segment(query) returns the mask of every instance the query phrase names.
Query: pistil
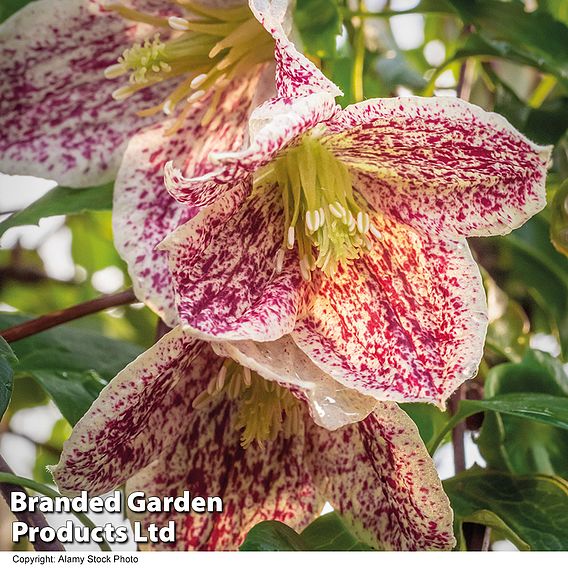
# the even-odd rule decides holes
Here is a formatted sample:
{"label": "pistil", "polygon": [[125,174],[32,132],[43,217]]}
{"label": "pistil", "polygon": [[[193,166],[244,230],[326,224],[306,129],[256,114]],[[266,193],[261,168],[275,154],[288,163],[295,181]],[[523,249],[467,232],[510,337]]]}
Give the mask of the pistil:
{"label": "pistil", "polygon": [[193,400],[193,407],[197,409],[202,408],[214,400],[225,396],[239,406],[234,427],[241,430],[241,444],[245,449],[256,443],[263,448],[265,442],[274,440],[280,433],[287,438],[300,431],[301,420],[300,407],[298,400],[286,389],[273,382],[265,380],[261,376],[247,368],[241,366],[230,359],[226,359],[218,374],[210,380],[207,389]]}

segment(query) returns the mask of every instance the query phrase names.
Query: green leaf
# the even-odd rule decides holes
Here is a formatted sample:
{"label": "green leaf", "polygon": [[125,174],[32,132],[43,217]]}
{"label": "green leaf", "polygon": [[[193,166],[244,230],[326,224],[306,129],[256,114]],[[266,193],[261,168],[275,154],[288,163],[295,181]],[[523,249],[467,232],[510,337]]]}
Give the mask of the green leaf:
{"label": "green leaf", "polygon": [[[4,472],[0,472],[0,483],[18,485],[32,490],[53,500],[61,498],[61,494],[50,487],[34,480]],[[86,514],[71,510],[72,514],[86,527],[92,530],[96,527]],[[104,538],[98,545],[101,551],[112,552],[112,550],[107,542]]]}
{"label": "green leaf", "polygon": [[373,548],[361,541],[353,534],[339,514],[335,512],[330,512],[318,518],[314,521],[301,533],[301,537],[308,546],[310,550],[329,551],[364,551],[373,550]]}
{"label": "green leaf", "polygon": [[[128,342],[114,340],[93,332],[68,325],[40,333],[12,344],[19,361],[14,367],[16,377],[29,376],[38,382],[58,407],[65,418],[73,425],[83,416],[104,386],[121,370],[142,352],[141,348]],[[26,319],[14,314],[0,314],[0,328],[3,329],[22,322]]]}
{"label": "green leaf", "polygon": [[399,405],[412,419],[418,428],[419,432],[424,444],[428,446],[439,433],[443,429],[450,417],[449,411],[443,412],[438,408],[431,404],[421,403],[407,403]]}
{"label": "green leaf", "polygon": [[545,145],[551,144],[555,145],[565,133],[568,126],[568,97],[562,97],[546,102],[538,108],[533,108],[521,100],[512,89],[493,72],[490,67],[486,65],[485,69],[495,86],[494,95],[495,99],[493,111],[504,116],[518,129],[535,142]]}
{"label": "green leaf", "polygon": [[546,323],[550,328],[542,331],[555,335],[558,339],[563,353],[568,353],[568,259],[554,249],[550,241],[550,227],[544,212],[534,217],[520,228],[503,238],[499,238],[495,241],[509,257],[502,267],[507,273],[508,280],[503,286],[510,295],[515,297],[521,290],[530,297],[546,317]]}
{"label": "green leaf", "polygon": [[498,412],[546,424],[568,430],[568,398],[564,398],[540,393],[525,392],[499,395],[487,400],[461,400],[458,410],[434,440],[429,446],[430,453],[434,452],[445,436],[454,426],[466,418],[479,412],[488,411]]}
{"label": "green leaf", "polygon": [[543,476],[514,476],[510,474],[488,471],[476,467],[443,482],[444,488],[450,499],[455,518],[456,533],[461,533],[462,522],[478,522],[494,528],[501,532],[519,548],[544,551],[565,550],[568,542],[568,486],[564,480],[558,478]]}
{"label": "green leaf", "polygon": [[278,521],[263,521],[254,526],[248,533],[244,541],[240,547],[239,551],[293,551],[310,550],[307,544],[304,540],[295,530],[283,523]]}
{"label": "green leaf", "polygon": [[[533,474],[557,475],[568,478],[568,432],[550,425],[498,413],[486,413],[480,434],[476,441],[484,458],[490,468],[506,470],[520,475]],[[568,378],[560,361],[541,351],[528,351],[521,363],[500,365],[492,369],[486,377],[485,386],[485,396],[493,397],[511,393],[528,392],[544,393],[560,397],[568,397]]]}
{"label": "green leaf", "polygon": [[254,526],[249,532],[240,548],[241,551],[352,551],[374,550],[356,537],[348,527],[347,523],[335,512],[331,512],[316,519],[300,534],[285,524],[278,521],[264,521]]}
{"label": "green leaf", "polygon": [[486,338],[486,347],[509,360],[520,361],[527,347],[529,341],[528,334],[530,327],[530,323],[521,306],[510,298],[498,287],[496,282],[483,270],[483,280],[487,295],[490,318]]}
{"label": "green leaf", "polygon": [[0,335],[0,419],[1,419],[9,404],[11,398],[13,387],[13,375],[14,375],[12,366],[17,363],[17,359],[9,344]]}
{"label": "green leaf", "polygon": [[548,11],[554,18],[567,24],[568,24],[568,2],[565,0],[539,0],[539,7]]}
{"label": "green leaf", "polygon": [[4,21],[8,18],[26,5],[32,2],[34,0],[2,0],[0,7],[0,23]]}
{"label": "green leaf", "polygon": [[23,210],[13,214],[0,224],[0,236],[11,227],[37,224],[43,218],[58,215],[68,215],[80,213],[91,210],[108,210],[112,209],[113,190],[114,182],[99,186],[77,189],[62,187],[56,187]]}
{"label": "green leaf", "polygon": [[555,193],[552,201],[549,206],[551,211],[550,233],[552,243],[556,250],[565,256],[568,256],[568,180],[566,180],[558,189]]}
{"label": "green leaf", "polygon": [[452,5],[456,8],[465,23],[474,25],[478,36],[487,48],[507,58],[530,64],[544,71],[555,75],[564,85],[568,85],[568,26],[554,19],[548,12],[538,9],[527,13],[522,2],[503,2],[496,0],[486,0],[474,2],[470,0],[451,0]]}
{"label": "green leaf", "polygon": [[306,53],[321,58],[327,57],[331,58],[335,56],[336,50],[336,38],[341,33],[342,25],[342,17],[337,0],[298,0],[294,14],[294,21],[303,41]]}
{"label": "green leaf", "polygon": [[63,444],[69,437],[71,433],[71,427],[65,419],[58,419],[54,425],[50,436],[46,443],[36,445],[36,458],[33,470],[33,478],[40,483],[52,483],[53,479],[48,468],[57,464],[59,460]]}

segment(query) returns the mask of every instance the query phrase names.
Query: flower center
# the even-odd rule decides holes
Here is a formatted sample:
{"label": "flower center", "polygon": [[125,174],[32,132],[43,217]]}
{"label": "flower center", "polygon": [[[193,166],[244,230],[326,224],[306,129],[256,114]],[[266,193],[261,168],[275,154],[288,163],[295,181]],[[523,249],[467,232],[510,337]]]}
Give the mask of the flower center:
{"label": "flower center", "polygon": [[235,77],[250,71],[255,65],[272,60],[274,49],[273,39],[256,19],[246,5],[238,8],[228,9],[206,7],[186,0],[176,0],[184,12],[184,17],[157,17],[117,4],[106,6],[129,20],[148,24],[167,32],[167,39],[163,41],[159,30],[152,38],[136,44],[125,50],[117,63],[106,69],[105,76],[110,79],[125,75],[129,75],[129,84],[114,91],[113,97],[118,100],[125,99],[142,89],[163,81],[180,77],[181,81],[160,105],[139,112],[143,116],[148,116],[161,110],[166,114],[172,114],[178,105],[183,104],[182,114],[188,111],[189,107],[207,93],[214,92],[209,108],[202,122],[207,125],[215,115],[216,107],[223,92]]}
{"label": "flower center", "polygon": [[354,196],[350,173],[346,167],[312,135],[305,134],[299,144],[289,149],[280,157],[257,173],[255,177],[255,190],[266,184],[278,186],[281,192],[284,206],[285,226],[283,245],[277,256],[277,270],[281,270],[286,249],[292,249],[297,242],[302,277],[310,281],[312,271],[318,268],[330,276],[334,275],[339,265],[359,258],[371,248],[368,232],[380,239],[381,233],[371,224],[366,205]]}
{"label": "flower center", "polygon": [[198,409],[203,407],[213,400],[223,395],[238,404],[239,408],[236,421],[234,427],[242,431],[241,438],[241,444],[246,450],[254,441],[262,448],[265,442],[274,440],[281,431],[286,438],[300,431],[301,418],[299,401],[286,389],[273,382],[265,380],[256,373],[247,368],[241,366],[230,359],[226,359],[219,373],[209,383],[207,389],[195,398],[193,402],[193,407]]}

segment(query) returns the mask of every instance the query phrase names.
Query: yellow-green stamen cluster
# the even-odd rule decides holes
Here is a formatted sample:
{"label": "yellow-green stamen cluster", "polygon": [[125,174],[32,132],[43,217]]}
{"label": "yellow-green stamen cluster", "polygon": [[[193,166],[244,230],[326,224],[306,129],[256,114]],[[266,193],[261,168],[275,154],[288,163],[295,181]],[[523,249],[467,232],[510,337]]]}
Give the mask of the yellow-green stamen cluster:
{"label": "yellow-green stamen cluster", "polygon": [[285,219],[283,246],[277,258],[277,270],[281,269],[285,251],[297,245],[300,261],[300,269],[305,280],[311,280],[311,271],[319,268],[331,277],[340,265],[361,257],[372,246],[368,237],[369,231],[380,239],[380,234],[372,224],[364,204],[358,203],[353,193],[351,177],[347,167],[341,162],[315,138],[308,134],[303,136],[300,142],[258,173],[255,179],[255,188],[260,191],[264,185],[278,186],[282,194]]}
{"label": "yellow-green stamen cluster", "polygon": [[183,104],[182,113],[187,112],[190,106],[207,92],[214,92],[204,123],[210,122],[215,115],[216,107],[224,90],[235,78],[248,72],[257,64],[273,59],[274,41],[255,18],[247,6],[232,9],[210,8],[186,0],[175,0],[184,12],[184,17],[173,16],[168,18],[157,17],[116,4],[107,6],[127,19],[152,25],[168,33],[156,33],[152,39],[147,39],[126,49],[116,63],[108,68],[105,73],[107,79],[129,74],[129,84],[116,90],[112,95],[119,100],[125,99],[138,91],[154,84],[174,78],[181,78],[180,83],[159,106],[144,110],[141,115],[150,115],[162,109],[166,114],[172,114],[178,105]]}
{"label": "yellow-green stamen cluster", "polygon": [[286,389],[273,382],[265,380],[256,373],[227,358],[218,374],[211,379],[206,390],[196,397],[193,403],[193,407],[198,409],[203,407],[213,400],[221,396],[226,396],[239,406],[237,417],[234,427],[242,431],[241,438],[241,445],[247,449],[254,441],[262,448],[265,441],[272,441],[281,433],[287,438],[299,431],[301,422],[300,406],[298,400]]}

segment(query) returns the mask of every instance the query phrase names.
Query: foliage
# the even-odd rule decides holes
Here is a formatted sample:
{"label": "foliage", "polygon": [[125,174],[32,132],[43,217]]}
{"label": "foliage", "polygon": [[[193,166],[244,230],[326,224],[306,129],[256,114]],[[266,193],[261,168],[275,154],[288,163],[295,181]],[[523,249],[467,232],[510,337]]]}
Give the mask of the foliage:
{"label": "foliage", "polygon": [[[492,527],[494,539],[507,539],[523,550],[568,550],[568,379],[566,368],[568,352],[568,35],[568,1],[543,0],[527,3],[517,0],[423,0],[402,13],[388,8],[375,13],[360,3],[343,0],[298,0],[293,17],[303,49],[345,93],[338,101],[343,107],[364,98],[404,95],[462,95],[486,109],[500,113],[534,142],[555,146],[547,187],[548,207],[522,227],[503,237],[469,240],[482,269],[491,314],[484,357],[477,376],[465,386],[462,400],[450,413],[425,404],[404,404],[403,408],[415,422],[426,445],[432,452],[450,439],[452,429],[465,421],[468,438],[473,436],[484,462],[444,481],[454,511],[458,548],[465,549],[464,522]],[[38,432],[35,464],[31,483],[49,483],[46,467],[56,462],[71,425],[77,422],[107,382],[155,339],[156,319],[147,308],[125,307],[79,320],[8,345],[0,338],[0,411],[2,432],[13,430],[17,413],[54,404],[61,414],[47,432]],[[56,234],[70,237],[71,277],[54,276],[40,244],[25,249],[25,238],[0,250],[0,304],[15,313],[0,313],[0,329],[12,326],[27,317],[68,307],[101,294],[96,278],[109,269],[119,276],[120,285],[129,286],[129,275],[112,242],[111,220],[113,184],[81,189],[59,187],[0,222],[0,235],[8,238],[48,217],[66,216]],[[241,550],[369,550],[340,515],[335,512],[322,516],[300,533],[284,524],[269,520],[252,527]],[[30,0],[2,0],[0,22],[9,17]],[[402,18],[419,26],[410,43],[401,41]]]}
{"label": "foliage", "polygon": [[264,521],[252,528],[240,548],[241,551],[355,551],[373,550],[370,546],[359,540],[352,532],[343,518],[335,512],[331,512],[319,517],[309,525],[299,534],[283,523],[276,521]]}

